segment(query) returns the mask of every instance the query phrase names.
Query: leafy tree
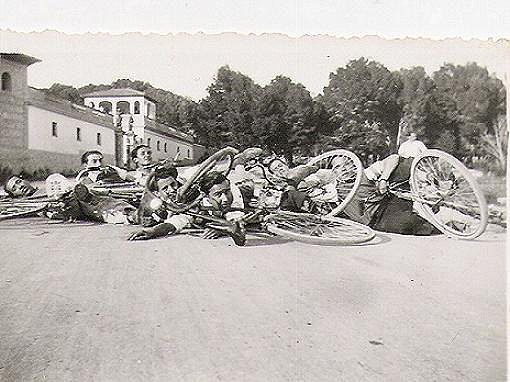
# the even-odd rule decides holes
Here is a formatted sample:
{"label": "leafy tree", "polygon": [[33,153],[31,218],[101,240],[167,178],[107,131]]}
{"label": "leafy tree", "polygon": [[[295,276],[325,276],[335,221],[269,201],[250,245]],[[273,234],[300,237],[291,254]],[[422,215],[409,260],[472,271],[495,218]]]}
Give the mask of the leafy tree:
{"label": "leafy tree", "polygon": [[391,139],[386,130],[382,127],[380,123],[376,122],[371,123],[367,121],[362,123],[352,120],[343,125],[341,129],[337,129],[332,135],[323,136],[321,141],[322,143],[322,151],[332,150],[340,147],[352,151],[360,158],[364,165],[368,165],[371,161],[370,159],[374,160],[387,156],[391,150]]}
{"label": "leafy tree", "polygon": [[422,67],[414,67],[410,69],[402,69],[397,73],[402,83],[402,89],[400,93],[398,101],[402,109],[402,116],[399,125],[399,143],[402,142],[402,138],[410,132],[414,132],[422,138],[426,143],[430,143],[428,138],[430,125],[429,111],[431,107],[430,103],[433,102],[433,94],[435,86],[432,80],[426,73]]}
{"label": "leafy tree", "polygon": [[505,92],[502,82],[488,73],[487,69],[479,66],[475,63],[463,65],[446,64],[433,74],[433,79],[438,92],[445,98],[449,99],[449,103],[455,104],[456,117],[458,124],[459,155],[463,157],[469,157],[486,154],[486,147],[479,138],[485,134],[494,135],[493,131],[499,115],[505,113]]}
{"label": "leafy tree", "polygon": [[[356,60],[350,61],[345,68],[338,68],[336,72],[330,74],[329,84],[324,89],[324,94],[322,98],[326,109],[330,116],[330,121],[336,130],[345,128],[356,124],[364,126],[366,121],[369,127],[376,123],[379,129],[389,136],[394,143],[396,139],[399,122],[402,112],[398,100],[402,85],[400,78],[382,65],[374,61],[369,61],[363,57]],[[334,133],[339,137],[343,134]]]}
{"label": "leafy tree", "polygon": [[506,119],[506,115],[499,115],[496,121],[492,126],[493,131],[488,131],[481,136],[481,142],[484,147],[484,150],[491,159],[496,160],[497,167],[505,172],[508,152],[508,133]]}
{"label": "leafy tree", "polygon": [[45,90],[47,94],[63,99],[70,101],[76,104],[83,104],[83,99],[80,95],[77,89],[71,86],[55,83],[50,88]]}
{"label": "leafy tree", "polygon": [[308,91],[303,85],[294,83],[289,78],[282,76],[276,76],[270,84],[263,88],[257,107],[257,116],[255,122],[254,130],[261,145],[283,155],[292,163],[294,153],[310,155],[317,136],[318,124],[324,110],[313,100]]}
{"label": "leafy tree", "polygon": [[241,148],[256,145],[259,141],[257,135],[252,131],[256,113],[256,106],[261,90],[260,86],[247,76],[232,70],[227,66],[223,66],[218,71],[215,80],[207,89],[208,95],[199,102],[196,113],[194,128],[201,142],[205,145],[216,148],[232,145]]}

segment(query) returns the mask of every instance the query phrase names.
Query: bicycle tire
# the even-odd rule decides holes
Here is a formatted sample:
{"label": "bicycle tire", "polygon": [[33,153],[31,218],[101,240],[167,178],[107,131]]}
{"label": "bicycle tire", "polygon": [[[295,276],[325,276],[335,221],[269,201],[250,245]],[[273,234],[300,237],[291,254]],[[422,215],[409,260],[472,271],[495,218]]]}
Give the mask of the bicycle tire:
{"label": "bicycle tire", "polygon": [[344,158],[340,171],[336,177],[337,185],[336,187],[339,200],[337,206],[332,209],[326,216],[337,216],[353,198],[361,182],[363,173],[363,166],[357,155],[350,151],[342,149],[337,149],[322,154],[311,159],[308,164],[317,166],[321,169],[331,169],[332,162],[334,158]]}
{"label": "bicycle tire", "polygon": [[[484,232],[488,223],[488,206],[482,191],[474,178],[460,161],[448,153],[434,149],[429,149],[414,159],[411,168],[411,192],[418,197],[418,200],[425,200],[429,202],[417,202],[422,216],[439,230],[448,236],[455,238],[471,240],[476,238]],[[467,215],[471,217],[471,222],[475,223],[472,229],[465,232],[461,230],[463,224],[465,229],[468,225]],[[458,215],[454,218],[459,218],[459,213],[464,216],[464,221],[448,220],[453,218],[453,210]],[[470,201],[467,197],[461,198],[461,193],[470,196]],[[466,188],[464,192],[461,185]]]}
{"label": "bicycle tire", "polygon": [[177,193],[178,201],[182,200],[184,196],[190,189],[192,185],[199,181],[206,173],[210,171],[221,161],[226,159],[228,164],[220,171],[226,176],[230,171],[233,164],[234,156],[238,153],[237,149],[230,147],[226,147],[213,154],[202,163],[194,174],[188,179],[184,183],[179,189]]}
{"label": "bicycle tire", "polygon": [[345,219],[332,216],[323,216],[311,214],[282,211],[268,215],[265,219],[266,223],[266,229],[270,232],[279,236],[310,244],[325,245],[352,245],[364,243],[373,239],[376,234],[371,228],[360,223]]}
{"label": "bicycle tire", "polygon": [[12,203],[2,203],[0,206],[0,221],[11,219],[33,216],[42,211],[47,207],[47,203],[26,203],[28,202],[21,203],[17,203],[13,201]]}

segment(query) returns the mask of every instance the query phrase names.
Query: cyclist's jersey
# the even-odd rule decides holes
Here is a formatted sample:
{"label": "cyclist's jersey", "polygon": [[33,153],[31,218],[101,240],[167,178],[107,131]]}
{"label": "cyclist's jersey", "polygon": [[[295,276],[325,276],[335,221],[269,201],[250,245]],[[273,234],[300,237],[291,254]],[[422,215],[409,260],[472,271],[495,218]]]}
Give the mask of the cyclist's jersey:
{"label": "cyclist's jersey", "polygon": [[393,171],[390,176],[388,180],[391,183],[400,183],[408,181],[410,177],[411,166],[414,158],[407,158],[399,157],[399,161],[397,167]]}

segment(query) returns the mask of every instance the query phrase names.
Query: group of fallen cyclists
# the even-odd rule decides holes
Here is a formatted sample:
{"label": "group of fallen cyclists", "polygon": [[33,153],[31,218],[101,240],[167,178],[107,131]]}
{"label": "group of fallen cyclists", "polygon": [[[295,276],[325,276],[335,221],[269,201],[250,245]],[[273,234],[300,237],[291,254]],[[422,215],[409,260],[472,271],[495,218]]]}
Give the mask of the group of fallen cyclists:
{"label": "group of fallen cyclists", "polygon": [[[82,168],[74,183],[61,181],[59,198],[40,213],[49,218],[67,220],[86,220],[107,223],[120,223],[138,225],[139,229],[129,235],[128,240],[145,240],[178,234],[186,230],[202,230],[201,237],[208,239],[229,235],[237,245],[245,245],[246,230],[261,223],[262,215],[254,213],[260,205],[268,209],[322,215],[327,214],[339,201],[335,183],[342,168],[334,157],[326,170],[312,164],[290,167],[284,158],[256,147],[247,149],[238,153],[226,171],[219,171],[214,168],[202,175],[184,195],[179,195],[182,186],[201,166],[179,167],[171,160],[159,162],[153,161],[151,148],[146,145],[137,145],[131,152],[131,159],[136,167],[133,171],[103,164],[103,155],[98,151],[86,151],[82,157]],[[338,216],[369,226],[378,231],[412,235],[433,235],[441,233],[417,212],[412,201],[402,199],[388,192],[388,183],[404,183],[409,180],[411,163],[414,158],[426,149],[421,142],[411,138],[398,152],[363,169],[361,180],[352,198]],[[104,193],[98,192],[92,186],[99,184],[121,184],[125,182],[138,185],[143,191],[136,203]],[[7,197],[13,200],[36,196],[41,191],[19,177],[10,177],[4,186]]]}

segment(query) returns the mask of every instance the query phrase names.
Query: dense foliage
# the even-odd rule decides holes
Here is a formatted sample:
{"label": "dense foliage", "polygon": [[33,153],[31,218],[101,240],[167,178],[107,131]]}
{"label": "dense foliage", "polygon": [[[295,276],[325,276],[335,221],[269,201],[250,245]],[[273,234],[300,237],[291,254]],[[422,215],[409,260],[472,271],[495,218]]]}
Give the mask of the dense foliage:
{"label": "dense foliage", "polygon": [[446,64],[430,76],[420,66],[391,72],[381,63],[361,58],[351,61],[331,74],[322,94],[313,98],[305,87],[284,76],[278,76],[263,88],[244,74],[232,70],[227,66],[219,68],[216,77],[207,89],[207,95],[198,102],[152,86],[144,81],[118,80],[109,85],[88,85],[79,89],[55,83],[47,92],[75,102],[82,102],[80,94],[103,89],[128,87],[143,91],[158,102],[157,120],[192,134],[207,147],[216,148],[232,145],[242,148],[258,144],[292,160],[296,156],[309,156],[334,147],[343,147],[356,152],[365,162],[395,151],[399,143],[410,132],[415,132],[428,147],[446,150],[470,165],[501,170],[505,169],[508,137],[505,115],[506,91],[501,81],[476,64],[458,65]]}

